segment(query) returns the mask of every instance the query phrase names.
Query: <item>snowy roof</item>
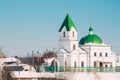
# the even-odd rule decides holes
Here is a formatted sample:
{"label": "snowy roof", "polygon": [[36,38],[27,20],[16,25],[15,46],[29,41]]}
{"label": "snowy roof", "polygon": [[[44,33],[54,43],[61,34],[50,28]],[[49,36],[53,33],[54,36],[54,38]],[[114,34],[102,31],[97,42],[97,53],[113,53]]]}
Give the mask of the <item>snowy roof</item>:
{"label": "snowy roof", "polygon": [[68,52],[63,49],[61,49],[58,51],[59,55],[62,51],[62,53],[66,53]]}
{"label": "snowy roof", "polygon": [[78,48],[77,52],[82,53],[87,53],[83,50],[84,49]]}
{"label": "snowy roof", "polygon": [[55,59],[57,62],[56,57],[52,57],[54,58],[44,59],[45,64],[46,62],[47,64],[47,66],[51,66],[52,61]]}
{"label": "snowy roof", "polygon": [[15,62],[19,62],[21,61],[15,58],[0,58],[0,65],[4,65],[4,63]]}

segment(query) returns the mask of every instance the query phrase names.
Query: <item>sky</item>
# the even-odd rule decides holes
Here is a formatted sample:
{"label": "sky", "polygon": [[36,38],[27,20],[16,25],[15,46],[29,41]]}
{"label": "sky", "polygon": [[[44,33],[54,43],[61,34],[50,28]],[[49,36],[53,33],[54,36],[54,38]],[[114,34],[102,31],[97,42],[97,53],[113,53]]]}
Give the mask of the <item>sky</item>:
{"label": "sky", "polygon": [[82,37],[88,34],[88,30],[90,26],[90,22],[92,22],[93,30],[94,28],[94,33],[100,36],[105,44],[108,44],[112,46],[112,50],[117,54],[120,54],[120,45],[119,40],[120,42],[120,35],[119,37],[120,31],[120,0],[0,0],[0,47],[3,52],[8,56],[24,56],[27,54],[31,54],[33,49],[35,54],[38,51],[42,54],[46,49],[50,50],[54,50],[52,49],[58,50],[58,40],[59,38],[58,31],[67,13],[70,15],[74,23],[78,29],[78,41]]}

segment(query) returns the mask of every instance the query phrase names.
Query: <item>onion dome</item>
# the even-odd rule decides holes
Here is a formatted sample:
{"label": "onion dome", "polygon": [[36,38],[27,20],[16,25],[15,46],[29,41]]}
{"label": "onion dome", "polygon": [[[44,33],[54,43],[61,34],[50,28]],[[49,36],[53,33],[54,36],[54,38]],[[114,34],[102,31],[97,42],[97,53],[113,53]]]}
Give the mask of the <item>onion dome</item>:
{"label": "onion dome", "polygon": [[79,42],[80,45],[83,45],[87,43],[100,44],[102,44],[102,39],[97,35],[93,33],[93,29],[90,25],[89,32],[89,34],[84,37],[81,38]]}

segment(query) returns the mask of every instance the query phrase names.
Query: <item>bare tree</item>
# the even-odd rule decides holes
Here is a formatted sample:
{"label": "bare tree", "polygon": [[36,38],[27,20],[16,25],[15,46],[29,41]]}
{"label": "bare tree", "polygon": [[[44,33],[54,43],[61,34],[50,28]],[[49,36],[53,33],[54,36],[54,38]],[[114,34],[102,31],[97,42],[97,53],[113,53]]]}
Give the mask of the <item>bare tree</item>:
{"label": "bare tree", "polygon": [[43,55],[43,57],[47,57],[45,56],[50,57],[57,57],[57,53],[53,51],[45,51]]}
{"label": "bare tree", "polygon": [[1,47],[0,49],[0,58],[6,58],[7,56],[3,53]]}

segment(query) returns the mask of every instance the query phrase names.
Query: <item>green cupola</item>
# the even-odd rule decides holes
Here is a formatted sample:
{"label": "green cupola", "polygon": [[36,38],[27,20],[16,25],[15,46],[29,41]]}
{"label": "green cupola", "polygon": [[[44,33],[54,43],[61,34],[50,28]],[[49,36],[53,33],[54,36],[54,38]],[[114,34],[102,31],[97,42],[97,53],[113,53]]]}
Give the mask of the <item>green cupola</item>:
{"label": "green cupola", "polygon": [[89,31],[93,31],[93,29],[90,25]]}
{"label": "green cupola", "polygon": [[90,25],[89,32],[89,34],[93,34],[93,29]]}
{"label": "green cupola", "polygon": [[64,20],[62,25],[61,26],[59,30],[59,32],[65,27],[67,31],[69,31],[73,28],[77,31],[78,31],[73,22],[70,16],[69,15],[68,13]]}
{"label": "green cupola", "polygon": [[81,38],[79,42],[80,45],[83,45],[87,43],[91,43],[98,44],[102,44],[102,39],[97,35],[93,33],[93,29],[90,25],[89,32],[89,34],[84,37]]}

